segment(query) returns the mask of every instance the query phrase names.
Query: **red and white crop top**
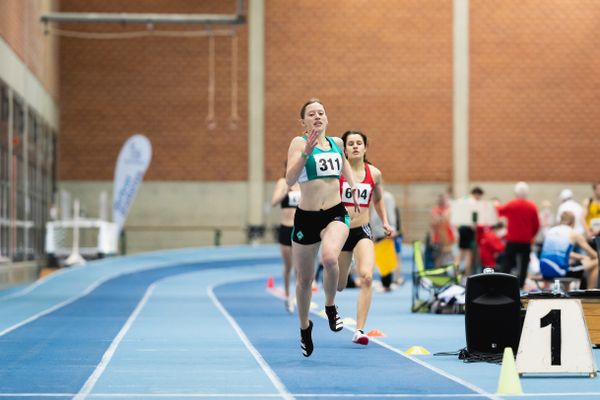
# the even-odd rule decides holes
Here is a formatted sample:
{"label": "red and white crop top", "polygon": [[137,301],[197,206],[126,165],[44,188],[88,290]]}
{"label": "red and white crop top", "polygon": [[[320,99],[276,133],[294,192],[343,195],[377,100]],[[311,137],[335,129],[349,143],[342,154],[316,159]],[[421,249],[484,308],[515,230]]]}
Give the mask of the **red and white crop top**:
{"label": "red and white crop top", "polygon": [[[358,190],[358,203],[360,207],[368,208],[370,205],[375,184],[370,169],[369,164],[365,163],[365,176],[362,182],[358,183],[356,186]],[[354,206],[351,190],[350,186],[343,175],[340,178],[340,189],[341,199],[344,206]]]}

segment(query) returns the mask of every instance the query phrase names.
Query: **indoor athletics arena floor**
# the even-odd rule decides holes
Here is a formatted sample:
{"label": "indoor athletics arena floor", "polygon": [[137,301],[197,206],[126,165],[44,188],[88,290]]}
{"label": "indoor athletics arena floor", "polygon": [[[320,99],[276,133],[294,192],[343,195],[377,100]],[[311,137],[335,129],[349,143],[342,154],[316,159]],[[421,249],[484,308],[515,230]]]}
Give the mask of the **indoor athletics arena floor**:
{"label": "indoor athletics arena floor", "polygon": [[[353,344],[351,326],[338,333],[330,332],[325,319],[317,314],[323,306],[322,290],[313,295],[318,306],[313,314],[315,351],[309,359],[301,356],[297,316],[286,313],[277,289],[281,286],[281,260],[276,246],[250,247],[243,246],[166,251],[100,260],[84,266],[63,269],[31,285],[3,291],[0,296],[0,398],[178,399],[205,398],[232,399],[259,398],[307,399],[362,398],[374,399],[501,398],[496,393],[501,365],[485,363],[464,363],[455,356],[433,356],[437,352],[452,352],[465,347],[464,315],[410,314],[410,282],[390,293],[375,292],[367,328],[381,330],[387,336],[373,340],[366,348]],[[600,378],[565,377],[541,378],[524,377],[520,380],[526,398],[600,398]],[[341,316],[355,318],[356,290],[347,290],[337,296]],[[433,354],[408,356],[403,353],[412,346],[422,346]],[[275,276],[275,290],[266,290],[269,276]],[[411,270],[410,255],[405,255],[404,270]]]}

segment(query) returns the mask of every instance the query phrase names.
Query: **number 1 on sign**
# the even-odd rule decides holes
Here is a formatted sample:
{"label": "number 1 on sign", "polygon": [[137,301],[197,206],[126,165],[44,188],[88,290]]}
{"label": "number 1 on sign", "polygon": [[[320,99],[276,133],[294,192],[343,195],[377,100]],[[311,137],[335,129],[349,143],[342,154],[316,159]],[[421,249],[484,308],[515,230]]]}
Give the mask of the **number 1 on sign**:
{"label": "number 1 on sign", "polygon": [[550,345],[551,355],[551,365],[561,365],[561,309],[551,309],[550,312],[540,319],[540,327],[543,328],[549,325],[551,326],[551,341]]}

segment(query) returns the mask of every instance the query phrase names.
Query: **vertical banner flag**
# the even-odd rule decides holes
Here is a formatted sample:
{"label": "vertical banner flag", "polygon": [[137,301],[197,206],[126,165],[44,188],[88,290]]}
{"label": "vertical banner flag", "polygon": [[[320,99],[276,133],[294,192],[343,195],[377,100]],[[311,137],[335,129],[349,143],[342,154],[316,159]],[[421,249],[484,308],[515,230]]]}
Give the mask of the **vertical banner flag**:
{"label": "vertical banner flag", "polygon": [[113,205],[112,210],[113,222],[117,224],[118,232],[121,232],[131,205],[135,198],[137,191],[145,173],[151,161],[152,151],[151,143],[145,135],[137,134],[129,138],[122,148],[118,157],[115,170],[113,189]]}

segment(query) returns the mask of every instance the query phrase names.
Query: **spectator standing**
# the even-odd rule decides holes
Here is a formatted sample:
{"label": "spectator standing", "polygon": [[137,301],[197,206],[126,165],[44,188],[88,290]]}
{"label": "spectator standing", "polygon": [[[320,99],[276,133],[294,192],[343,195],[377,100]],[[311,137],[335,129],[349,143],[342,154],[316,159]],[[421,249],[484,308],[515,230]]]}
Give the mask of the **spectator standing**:
{"label": "spectator standing", "polygon": [[[458,227],[459,237],[459,253],[457,263],[460,268],[460,262],[464,262],[464,276],[467,277],[471,275],[473,267],[473,249],[475,238],[475,229],[477,221],[472,221],[472,225],[462,225]],[[471,194],[468,200],[471,203],[474,210],[479,209],[478,205],[485,192],[479,187],[475,187],[471,190]]]}
{"label": "spectator standing", "polygon": [[595,247],[593,243],[593,238],[600,235],[600,183],[594,183],[592,186],[594,193],[593,197],[587,198],[584,202],[584,211],[585,221],[588,227],[587,238],[591,246]]}
{"label": "spectator standing", "polygon": [[453,263],[453,247],[456,241],[456,236],[453,228],[450,222],[450,211],[449,196],[446,192],[439,195],[437,204],[431,209],[431,242],[436,250],[434,253],[434,266],[437,267]]}
{"label": "spectator standing", "polygon": [[510,273],[513,268],[517,267],[520,287],[523,287],[527,274],[530,257],[531,248],[531,244],[537,233],[539,228],[539,220],[537,206],[527,198],[529,191],[528,185],[524,182],[518,182],[514,188],[515,198],[504,205],[497,205],[497,210],[500,216],[506,218],[508,223],[507,230],[505,255],[503,265],[503,272]]}

